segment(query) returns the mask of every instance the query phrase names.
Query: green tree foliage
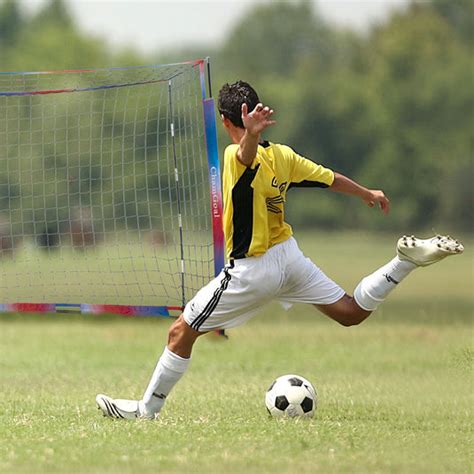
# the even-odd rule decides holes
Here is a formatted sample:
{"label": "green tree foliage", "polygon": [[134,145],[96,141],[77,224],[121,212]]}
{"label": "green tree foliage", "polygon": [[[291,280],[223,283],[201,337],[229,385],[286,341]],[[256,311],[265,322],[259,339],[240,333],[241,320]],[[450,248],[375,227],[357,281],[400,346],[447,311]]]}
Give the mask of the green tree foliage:
{"label": "green tree foliage", "polygon": [[[274,106],[279,126],[269,132],[270,139],[287,142],[306,156],[361,181],[368,186],[384,189],[392,200],[392,212],[390,218],[381,218],[359,204],[310,190],[294,192],[289,201],[290,218],[301,225],[319,223],[328,226],[366,226],[402,230],[455,228],[472,232],[473,220],[471,191],[474,95],[472,88],[472,59],[469,41],[469,23],[472,19],[472,2],[436,0],[432,3],[414,4],[405,11],[393,15],[387,23],[374,28],[366,37],[332,30],[305,4],[269,4],[256,11],[237,28],[219,56],[232,59],[224,61],[226,78],[250,78],[262,95],[262,99]],[[296,46],[298,39],[307,35],[305,54]]]}
{"label": "green tree foliage", "polygon": [[[401,225],[443,228],[445,221],[468,230],[473,220],[465,220],[469,213],[461,202],[469,202],[469,190],[463,187],[459,178],[471,171],[472,155],[472,112],[474,108],[474,95],[467,85],[470,81],[472,64],[468,49],[461,44],[451,25],[430,8],[413,6],[406,14],[395,16],[390,23],[374,34],[366,55],[371,66],[366,77],[381,99],[389,119],[386,124],[385,132],[376,136],[376,148],[365,162],[361,175],[371,182],[381,183],[401,206],[394,205],[394,222]],[[459,195],[458,199],[453,199],[452,193]],[[388,172],[392,179],[386,179]]]}
{"label": "green tree foliage", "polygon": [[432,4],[436,12],[438,13],[451,25],[453,33],[457,35],[467,43],[473,44],[474,36],[474,3],[470,0],[433,0]]}
{"label": "green tree foliage", "polygon": [[18,4],[13,0],[7,0],[0,4],[0,50],[2,50],[13,45],[17,38],[18,33],[22,28],[22,22],[23,22]]}
{"label": "green tree foliage", "polygon": [[[222,83],[243,79],[253,83],[263,100],[274,108],[278,125],[269,131],[267,139],[290,144],[301,154],[361,181],[368,186],[384,189],[392,200],[392,214],[386,218],[352,200],[320,190],[293,190],[289,196],[289,216],[291,221],[303,225],[364,228],[370,226],[406,232],[432,229],[473,231],[472,163],[474,94],[472,86],[472,38],[474,15],[474,3],[469,0],[433,0],[429,2],[416,3],[364,34],[337,29],[324,22],[310,2],[300,1],[267,2],[257,6],[230,32],[223,46],[215,46],[212,52],[214,96]],[[146,59],[131,51],[123,51],[114,56],[105,48],[103,40],[91,38],[78,29],[63,0],[51,0],[33,17],[26,16],[15,0],[0,0],[0,54],[2,70],[37,70],[137,64],[149,62],[174,61],[212,54],[195,46],[190,50],[169,51],[160,58]],[[129,160],[142,167],[143,157],[138,150]],[[229,139],[219,127],[221,150]],[[94,173],[106,174],[113,171],[91,168]]]}
{"label": "green tree foliage", "polygon": [[230,34],[220,55],[223,69],[235,70],[237,66],[240,73],[253,79],[257,79],[263,75],[270,74],[281,77],[287,77],[291,76],[300,63],[306,60],[316,61],[322,66],[331,61],[331,51],[326,39],[332,34],[313,12],[311,3],[302,1],[297,3],[283,2],[263,4],[256,7]]}
{"label": "green tree foliage", "polygon": [[20,8],[17,0],[8,0],[0,4],[0,47],[2,59],[1,70],[39,70],[76,68],[81,67],[102,66],[107,63],[107,56],[100,40],[92,38],[80,31],[76,26],[63,0],[51,0],[45,4],[39,12],[32,17],[27,16]]}

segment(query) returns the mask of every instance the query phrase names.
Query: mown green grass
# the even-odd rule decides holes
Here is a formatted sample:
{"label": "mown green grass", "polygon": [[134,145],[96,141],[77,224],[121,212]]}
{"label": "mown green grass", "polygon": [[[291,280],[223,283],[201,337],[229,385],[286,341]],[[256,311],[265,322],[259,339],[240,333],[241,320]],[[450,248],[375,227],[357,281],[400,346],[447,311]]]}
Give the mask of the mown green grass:
{"label": "mown green grass", "polygon": [[[473,396],[472,362],[474,353],[472,327],[473,305],[472,246],[468,244],[466,254],[415,272],[368,321],[358,327],[342,328],[307,306],[298,306],[286,313],[274,304],[246,325],[229,332],[229,341],[212,335],[202,338],[196,345],[191,368],[176,388],[157,422],[122,422],[101,418],[94,405],[95,394],[102,391],[116,397],[140,397],[165,341],[170,320],[130,319],[117,317],[43,316],[8,315],[0,316],[0,472],[83,473],[115,472],[306,473],[418,473],[473,472],[472,446]],[[303,234],[300,246],[350,292],[360,277],[386,261],[394,245],[385,238],[334,237],[331,241]],[[313,421],[278,421],[268,417],[263,402],[265,389],[276,376],[286,373],[299,373],[314,382],[319,394],[319,408]]]}

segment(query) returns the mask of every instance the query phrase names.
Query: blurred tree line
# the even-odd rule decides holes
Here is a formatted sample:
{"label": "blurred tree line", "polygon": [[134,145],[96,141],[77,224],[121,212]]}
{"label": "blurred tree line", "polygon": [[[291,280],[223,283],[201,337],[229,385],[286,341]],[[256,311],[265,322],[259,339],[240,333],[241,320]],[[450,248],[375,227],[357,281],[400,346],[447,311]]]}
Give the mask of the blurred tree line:
{"label": "blurred tree line", "polygon": [[[406,9],[392,14],[388,21],[363,33],[337,28],[325,22],[311,4],[303,1],[273,2],[256,6],[228,35],[224,43],[210,47],[194,47],[163,53],[151,58],[129,51],[111,52],[104,38],[92,38],[77,27],[63,0],[51,0],[35,15],[27,16],[15,0],[0,1],[0,70],[41,70],[71,68],[119,66],[179,61],[209,55],[212,61],[214,97],[222,83],[243,79],[253,84],[263,101],[273,107],[278,124],[270,130],[266,138],[291,145],[299,153],[358,180],[369,187],[383,189],[392,201],[392,212],[388,219],[355,201],[320,190],[291,190],[286,211],[292,224],[330,228],[371,228],[411,232],[417,230],[428,230],[473,232],[472,157],[474,123],[473,52],[474,3],[469,0],[435,0],[420,3],[414,2]],[[229,141],[220,128],[219,144],[222,150]]]}

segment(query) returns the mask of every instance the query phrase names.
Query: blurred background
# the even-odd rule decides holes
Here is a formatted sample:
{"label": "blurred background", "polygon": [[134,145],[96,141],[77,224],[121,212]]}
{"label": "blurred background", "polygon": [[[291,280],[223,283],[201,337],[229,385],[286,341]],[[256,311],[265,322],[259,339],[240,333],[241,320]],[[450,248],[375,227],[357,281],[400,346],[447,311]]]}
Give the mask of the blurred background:
{"label": "blurred background", "polygon": [[[243,79],[253,84],[263,101],[274,108],[278,125],[271,129],[266,139],[290,144],[300,154],[359,180],[367,186],[383,189],[392,201],[392,215],[386,218],[347,198],[313,190],[293,191],[290,195],[287,213],[288,220],[297,227],[322,226],[326,229],[375,229],[402,232],[427,231],[473,233],[472,154],[474,122],[473,47],[474,3],[469,0],[291,1],[187,1],[161,2],[58,0],[2,0],[0,4],[0,71],[26,71],[136,65],[173,62],[211,56],[214,97],[223,83]],[[229,140],[219,127],[219,146],[223,149]]]}

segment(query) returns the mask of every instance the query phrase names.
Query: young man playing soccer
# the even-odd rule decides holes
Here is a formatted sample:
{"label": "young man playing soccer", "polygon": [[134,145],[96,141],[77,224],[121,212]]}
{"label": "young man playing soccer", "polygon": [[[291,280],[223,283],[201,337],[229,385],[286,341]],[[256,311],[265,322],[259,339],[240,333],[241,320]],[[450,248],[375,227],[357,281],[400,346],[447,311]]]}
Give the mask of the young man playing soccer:
{"label": "young man playing soccer", "polygon": [[361,280],[351,297],[317,267],[309,258],[305,258],[292,235],[291,227],[284,222],[284,205],[287,190],[292,187],[318,187],[355,196],[371,207],[377,206],[387,215],[389,211],[389,201],[381,190],[368,189],[341,175],[298,155],[289,147],[262,141],[261,133],[276,122],[272,121],[273,110],[262,104],[253,88],[247,83],[240,81],[231,85],[225,84],[219,94],[218,106],[224,126],[233,143],[225,151],[223,172],[224,226],[228,263],[217,278],[201,289],[186,306],[183,313],[170,327],[168,342],[160,358],[142,400],[113,399],[105,395],[98,395],[95,400],[105,416],[121,419],[147,418],[152,419],[158,415],[169,393],[187,369],[193,345],[199,336],[210,331],[235,327],[250,319],[267,301],[276,300],[286,307],[298,302],[312,304],[322,312],[344,326],[358,325],[369,316],[397,285],[417,267],[430,265],[446,257],[463,251],[462,245],[449,237],[437,236],[423,241],[414,237],[402,237],[397,243],[397,255],[385,265]]}

